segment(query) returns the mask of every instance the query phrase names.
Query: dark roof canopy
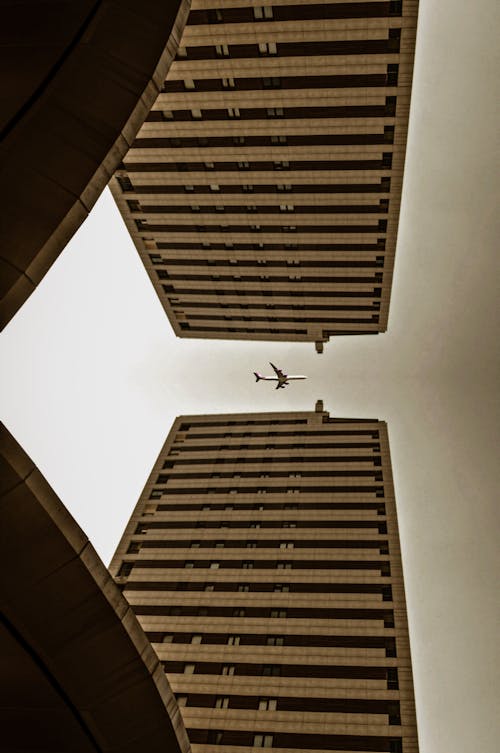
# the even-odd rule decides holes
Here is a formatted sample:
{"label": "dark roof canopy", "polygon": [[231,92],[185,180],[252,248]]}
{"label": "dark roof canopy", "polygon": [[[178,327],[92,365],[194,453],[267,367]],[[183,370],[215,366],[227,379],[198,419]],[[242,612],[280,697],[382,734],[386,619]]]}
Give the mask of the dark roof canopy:
{"label": "dark roof canopy", "polygon": [[0,233],[0,328],[5,325],[31,293],[88,214],[132,142],[157,96],[176,51],[189,9],[189,0],[76,0],[65,2],[55,0],[3,3],[0,36],[2,55],[2,97],[0,102],[0,203],[2,218]]}
{"label": "dark roof canopy", "polygon": [[0,629],[0,660],[3,676],[0,704],[1,750],[73,753],[137,753],[189,753],[189,744],[178,706],[161,665],[132,611],[87,538],[29,458],[3,426],[0,436],[1,483],[0,514],[0,595],[3,613]]}

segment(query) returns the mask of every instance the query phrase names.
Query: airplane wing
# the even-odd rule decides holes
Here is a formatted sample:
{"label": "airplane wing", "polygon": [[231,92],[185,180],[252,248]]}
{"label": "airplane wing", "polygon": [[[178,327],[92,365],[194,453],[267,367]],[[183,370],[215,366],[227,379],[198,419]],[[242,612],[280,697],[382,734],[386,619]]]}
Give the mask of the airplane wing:
{"label": "airplane wing", "polygon": [[283,378],[286,377],[286,376],[281,369],[278,369],[274,364],[270,362],[271,367],[272,367],[276,374],[279,378]]}

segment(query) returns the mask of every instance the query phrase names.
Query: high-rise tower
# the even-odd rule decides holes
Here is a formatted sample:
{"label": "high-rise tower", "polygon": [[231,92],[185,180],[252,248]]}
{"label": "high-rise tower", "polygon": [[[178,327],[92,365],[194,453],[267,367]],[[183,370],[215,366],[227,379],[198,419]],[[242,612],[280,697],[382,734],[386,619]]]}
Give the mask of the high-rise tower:
{"label": "high-rise tower", "polygon": [[177,418],[112,561],[111,570],[159,655],[181,708],[194,753],[240,753],[250,747],[292,751],[346,751],[415,753],[418,749],[403,578],[386,425],[378,420],[330,419],[319,401],[314,412],[193,416]]}
{"label": "high-rise tower", "polygon": [[110,188],[177,336],[196,337],[314,341],[319,352],[331,335],[378,333],[387,328],[406,144],[418,0],[325,1],[261,0],[193,0],[180,48],[161,93],[115,177]]}

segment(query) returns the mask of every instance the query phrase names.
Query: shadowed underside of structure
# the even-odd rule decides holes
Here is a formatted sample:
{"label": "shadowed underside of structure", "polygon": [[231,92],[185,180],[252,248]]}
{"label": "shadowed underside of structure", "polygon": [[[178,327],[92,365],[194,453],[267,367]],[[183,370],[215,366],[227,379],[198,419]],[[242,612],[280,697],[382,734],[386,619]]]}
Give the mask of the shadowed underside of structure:
{"label": "shadowed underside of structure", "polygon": [[29,458],[2,426],[0,438],[2,494],[0,500],[0,594],[3,612],[0,627],[0,659],[4,681],[0,693],[1,751],[41,751],[66,753],[131,753],[135,751],[188,753],[190,748],[178,707],[160,663],[130,608],[87,538]]}
{"label": "shadowed underside of structure", "polygon": [[0,234],[1,326],[5,326],[31,293],[88,214],[130,145],[160,90],[177,47],[190,5],[189,0],[146,0],[140,3],[124,0],[80,0],[73,2],[28,0],[3,4],[0,37],[3,78],[0,111],[0,196],[2,219]]}

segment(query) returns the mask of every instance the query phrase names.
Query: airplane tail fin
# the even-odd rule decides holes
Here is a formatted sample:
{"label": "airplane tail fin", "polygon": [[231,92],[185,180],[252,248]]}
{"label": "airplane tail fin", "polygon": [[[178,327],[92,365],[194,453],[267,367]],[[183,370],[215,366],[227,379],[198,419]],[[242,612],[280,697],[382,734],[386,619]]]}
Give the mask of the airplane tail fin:
{"label": "airplane tail fin", "polygon": [[255,377],[256,377],[256,382],[257,382],[262,378],[260,374],[256,372],[253,372]]}

